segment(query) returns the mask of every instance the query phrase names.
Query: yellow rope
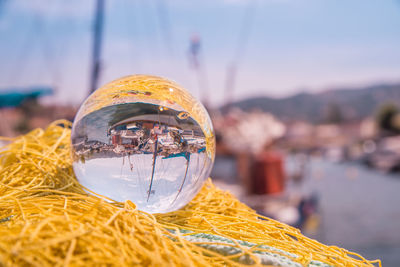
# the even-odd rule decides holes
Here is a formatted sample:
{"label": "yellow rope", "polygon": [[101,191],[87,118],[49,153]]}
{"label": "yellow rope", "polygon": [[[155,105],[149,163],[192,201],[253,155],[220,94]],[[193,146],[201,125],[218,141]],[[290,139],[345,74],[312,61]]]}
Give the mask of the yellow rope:
{"label": "yellow rope", "polygon": [[[36,129],[26,135],[15,138],[12,143],[0,149],[0,265],[10,266],[14,265],[53,266],[103,265],[128,266],[134,265],[149,266],[238,266],[237,257],[248,255],[256,266],[261,263],[252,251],[269,251],[264,247],[246,248],[237,242],[241,240],[276,248],[298,255],[298,257],[287,256],[293,261],[306,266],[311,260],[323,262],[333,266],[366,266],[381,265],[380,260],[368,261],[356,254],[334,246],[327,246],[304,236],[297,229],[259,215],[228,193],[217,189],[209,179],[200,193],[183,209],[165,214],[152,215],[139,211],[130,200],[123,203],[108,202],[96,196],[86,194],[75,178],[71,167],[70,150],[70,122],[58,121],[51,124],[46,130]],[[242,253],[234,255],[223,255],[202,246],[202,242],[191,242],[184,237],[189,234],[181,230],[189,230],[193,233],[209,233],[230,239],[233,243],[227,246],[241,248]]]}

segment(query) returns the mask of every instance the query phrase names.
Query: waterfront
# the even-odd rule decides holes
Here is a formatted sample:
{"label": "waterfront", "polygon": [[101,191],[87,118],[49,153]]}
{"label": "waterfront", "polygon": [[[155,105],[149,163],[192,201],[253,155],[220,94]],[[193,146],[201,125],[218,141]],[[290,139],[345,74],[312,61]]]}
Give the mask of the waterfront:
{"label": "waterfront", "polygon": [[[361,165],[350,163],[334,163],[318,158],[311,158],[309,172],[307,176],[297,189],[305,193],[316,192],[319,198],[319,207],[321,219],[319,230],[312,237],[325,244],[339,246],[358,253],[369,259],[381,258],[383,266],[400,266],[400,207],[397,203],[400,203],[400,175],[388,175],[365,168]],[[287,161],[287,167],[290,172],[291,162]],[[290,190],[294,190],[294,185],[290,185]]]}

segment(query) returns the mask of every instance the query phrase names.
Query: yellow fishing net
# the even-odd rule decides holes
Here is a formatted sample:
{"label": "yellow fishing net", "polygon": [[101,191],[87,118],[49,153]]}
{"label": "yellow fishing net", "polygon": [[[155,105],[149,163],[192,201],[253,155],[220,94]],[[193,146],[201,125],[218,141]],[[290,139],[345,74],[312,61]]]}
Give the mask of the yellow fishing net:
{"label": "yellow fishing net", "polygon": [[99,197],[85,193],[75,178],[71,167],[70,152],[70,123],[65,121],[56,121],[45,130],[37,129],[25,135],[8,141],[13,141],[0,150],[0,265],[9,266],[19,265],[50,266],[104,265],[127,266],[136,265],[145,266],[233,266],[246,264],[259,265],[308,266],[366,266],[381,265],[379,260],[368,261],[358,255],[337,247],[324,245],[302,235],[299,230],[278,222],[258,215],[231,195],[216,188],[209,179],[198,195],[181,210],[165,214],[152,215],[137,210],[134,203],[128,201],[121,203],[108,202]]}

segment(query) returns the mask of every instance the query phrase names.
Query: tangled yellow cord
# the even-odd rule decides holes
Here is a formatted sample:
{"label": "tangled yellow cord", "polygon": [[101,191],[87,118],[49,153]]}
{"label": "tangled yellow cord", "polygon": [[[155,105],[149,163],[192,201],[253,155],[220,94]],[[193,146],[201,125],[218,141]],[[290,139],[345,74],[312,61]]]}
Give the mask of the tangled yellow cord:
{"label": "tangled yellow cord", "polygon": [[[266,251],[276,248],[273,252],[279,254],[281,250],[298,256],[287,256],[294,262],[306,266],[312,261],[317,261],[334,266],[371,266],[375,263],[381,266],[380,260],[368,261],[356,254],[334,246],[327,246],[304,236],[297,229],[259,215],[228,193],[215,188],[209,179],[202,190],[190,203],[180,210],[171,213],[152,215],[139,211],[131,201],[120,203],[108,202],[99,197],[85,193],[75,178],[71,167],[70,152],[70,122],[58,121],[51,124],[46,130],[36,129],[26,135],[8,140],[13,142],[0,149],[0,265],[66,266],[97,265],[129,266],[133,265],[148,266],[234,266],[243,264],[237,259],[242,256],[247,256],[252,264],[261,265],[261,259],[255,255],[255,251]],[[239,248],[241,252],[232,255],[222,254],[207,248],[205,242],[194,242],[184,237],[194,233],[212,234],[232,240],[228,246]],[[242,245],[238,240],[251,242],[258,245],[251,248]]]}

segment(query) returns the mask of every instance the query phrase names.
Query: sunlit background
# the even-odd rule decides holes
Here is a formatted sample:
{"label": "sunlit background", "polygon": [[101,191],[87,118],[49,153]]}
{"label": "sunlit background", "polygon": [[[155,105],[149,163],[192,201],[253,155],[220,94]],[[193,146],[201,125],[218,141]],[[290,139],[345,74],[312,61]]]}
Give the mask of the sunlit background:
{"label": "sunlit background", "polygon": [[178,82],[204,103],[212,116],[217,138],[217,157],[212,176],[216,184],[230,191],[259,212],[300,228],[307,235],[330,245],[337,245],[360,253],[369,259],[381,258],[384,266],[400,266],[400,193],[400,23],[400,1],[346,0],[205,0],[201,1],[167,0],[96,0],[88,1],[68,0],[48,1],[0,0],[0,135],[13,136],[24,133],[36,127],[44,127],[53,120],[63,118],[73,120],[77,108],[93,89],[119,77],[131,74],[150,74],[163,76]]}

